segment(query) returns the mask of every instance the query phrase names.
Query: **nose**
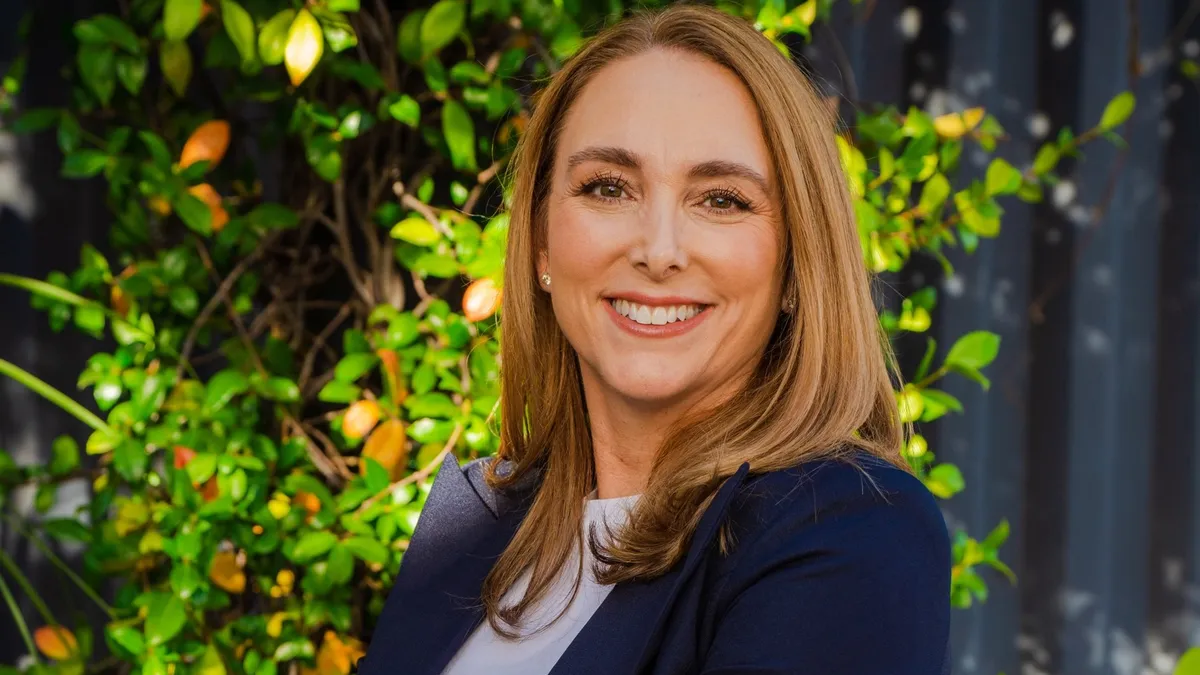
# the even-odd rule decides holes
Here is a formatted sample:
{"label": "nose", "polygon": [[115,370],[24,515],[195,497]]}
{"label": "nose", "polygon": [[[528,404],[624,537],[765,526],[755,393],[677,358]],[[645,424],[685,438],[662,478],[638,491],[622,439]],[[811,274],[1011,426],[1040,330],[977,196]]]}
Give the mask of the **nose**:
{"label": "nose", "polygon": [[630,250],[630,262],[638,269],[649,277],[656,280],[664,280],[685,269],[688,264],[688,257],[683,245],[682,234],[683,219],[676,209],[665,205],[661,208],[649,210],[641,219],[639,240]]}

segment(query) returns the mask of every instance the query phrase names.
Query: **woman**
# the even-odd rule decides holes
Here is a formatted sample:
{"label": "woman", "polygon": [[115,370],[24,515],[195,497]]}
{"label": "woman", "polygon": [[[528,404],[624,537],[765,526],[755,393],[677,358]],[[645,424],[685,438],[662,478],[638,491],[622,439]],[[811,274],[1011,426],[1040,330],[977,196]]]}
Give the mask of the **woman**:
{"label": "woman", "polygon": [[360,671],[363,675],[424,674],[810,673],[814,675],[931,675],[945,666],[949,613],[949,545],[945,526],[934,500],[898,454],[903,437],[830,117],[802,74],[750,25],[717,11],[691,5],[628,18],[586,44],[540,95],[515,160],[503,310],[501,460],[442,465]]}

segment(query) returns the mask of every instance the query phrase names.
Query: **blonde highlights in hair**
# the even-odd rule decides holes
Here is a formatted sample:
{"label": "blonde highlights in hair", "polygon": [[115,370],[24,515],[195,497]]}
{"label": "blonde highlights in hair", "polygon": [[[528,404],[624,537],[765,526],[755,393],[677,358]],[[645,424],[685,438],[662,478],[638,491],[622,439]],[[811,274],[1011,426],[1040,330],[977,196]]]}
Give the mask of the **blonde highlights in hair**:
{"label": "blonde highlights in hair", "polygon": [[[654,49],[682,50],[705,58],[738,75],[754,100],[779,184],[784,297],[795,309],[781,316],[753,379],[734,397],[679,422],[663,442],[642,496],[628,522],[604,548],[590,542],[603,564],[598,577],[602,583],[650,579],[665,573],[680,560],[699,521],[721,482],[747,461],[755,473],[787,468],[809,459],[849,456],[856,447],[906,468],[900,453],[904,432],[898,416],[889,372],[890,352],[879,326],[855,225],[852,204],[834,140],[833,118],[803,73],[747,22],[704,6],[677,5],[661,11],[634,14],[593,38],[555,74],[540,95],[510,168],[513,186],[502,314],[501,456],[511,470],[487,475],[491,486],[501,491],[532,477],[537,485],[524,521],[484,582],[481,602],[495,631],[513,637],[529,609],[544,597],[573,551],[583,545],[580,527],[585,499],[595,481],[590,429],[576,354],[558,326],[548,297],[539,290],[535,260],[545,244],[545,213],[557,140],[567,111],[596,73],[606,65]],[[532,577],[522,599],[502,607],[503,596],[527,570]]]}

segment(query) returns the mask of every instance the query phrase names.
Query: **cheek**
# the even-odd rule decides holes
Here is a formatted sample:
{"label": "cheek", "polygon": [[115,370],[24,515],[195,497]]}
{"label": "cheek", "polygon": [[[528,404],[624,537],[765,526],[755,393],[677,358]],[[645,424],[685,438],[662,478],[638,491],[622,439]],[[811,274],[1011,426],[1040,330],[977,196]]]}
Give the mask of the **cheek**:
{"label": "cheek", "polygon": [[578,284],[599,279],[601,273],[622,257],[623,249],[620,220],[610,215],[600,214],[566,203],[552,204],[548,212],[547,250],[555,289],[567,289]]}
{"label": "cheek", "polygon": [[706,265],[718,282],[718,291],[724,295],[728,301],[743,305],[745,309],[770,303],[777,293],[781,278],[779,270],[780,248],[775,228],[768,224],[744,224],[735,228],[721,232],[707,243]]}

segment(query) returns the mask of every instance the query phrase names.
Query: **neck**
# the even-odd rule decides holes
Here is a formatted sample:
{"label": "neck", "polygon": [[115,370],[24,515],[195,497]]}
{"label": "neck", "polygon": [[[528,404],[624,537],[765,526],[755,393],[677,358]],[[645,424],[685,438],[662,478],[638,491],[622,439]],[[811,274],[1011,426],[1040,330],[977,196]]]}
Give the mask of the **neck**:
{"label": "neck", "polygon": [[609,396],[586,395],[590,422],[598,500],[640,494],[648,481],[655,456],[665,436],[666,430],[678,417],[666,411],[645,411]]}

